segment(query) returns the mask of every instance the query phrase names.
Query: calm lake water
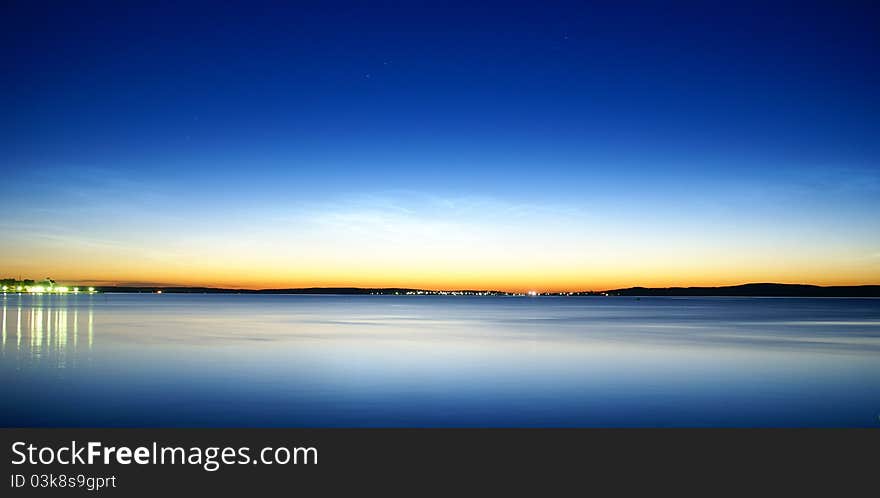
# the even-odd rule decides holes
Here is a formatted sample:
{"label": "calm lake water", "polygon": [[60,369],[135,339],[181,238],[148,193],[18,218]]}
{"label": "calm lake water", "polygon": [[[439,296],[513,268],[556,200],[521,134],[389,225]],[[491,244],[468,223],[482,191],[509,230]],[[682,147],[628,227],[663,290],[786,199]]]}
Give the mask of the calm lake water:
{"label": "calm lake water", "polygon": [[549,297],[324,296],[132,294],[38,296],[3,295],[0,418],[1,426],[389,426],[394,427],[591,426],[880,426],[880,299],[861,299]]}

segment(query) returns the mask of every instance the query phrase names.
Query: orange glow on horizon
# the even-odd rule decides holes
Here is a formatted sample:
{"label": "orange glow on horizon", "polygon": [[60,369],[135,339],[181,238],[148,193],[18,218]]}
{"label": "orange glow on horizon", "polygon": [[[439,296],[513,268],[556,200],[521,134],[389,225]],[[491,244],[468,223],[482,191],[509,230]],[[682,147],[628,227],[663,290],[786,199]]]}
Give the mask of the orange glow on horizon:
{"label": "orange glow on horizon", "polygon": [[[67,285],[194,286],[251,289],[333,287],[496,290],[514,292],[533,290],[545,292],[597,291],[633,287],[723,286],[765,282],[823,285],[860,285],[880,283],[880,254],[872,243],[856,243],[849,237],[826,236],[821,245],[805,238],[767,229],[745,234],[705,231],[703,225],[678,228],[670,222],[662,226],[609,219],[591,220],[588,214],[522,209],[496,203],[484,211],[471,206],[449,215],[400,215],[405,209],[333,211],[328,208],[278,226],[267,226],[269,213],[249,224],[170,233],[146,243],[146,233],[130,238],[57,237],[52,231],[35,238],[24,232],[11,240],[0,257],[0,277],[26,276],[37,281],[47,276]],[[479,221],[472,213],[526,212],[518,216],[499,217],[484,213]]]}
{"label": "orange glow on horizon", "polygon": [[737,277],[705,274],[687,277],[679,276],[642,275],[616,279],[609,276],[545,275],[530,274],[504,276],[494,275],[482,276],[474,275],[424,276],[416,275],[380,276],[360,275],[355,278],[347,278],[340,276],[306,278],[255,275],[250,278],[237,275],[206,275],[202,278],[194,278],[190,275],[117,273],[109,274],[101,272],[88,276],[70,272],[49,272],[58,282],[73,285],[125,286],[140,287],[206,287],[255,290],[267,289],[329,287],[386,288],[407,288],[431,290],[456,290],[460,289],[489,290],[508,292],[526,292],[530,290],[549,292],[599,291],[635,287],[710,287],[729,286],[750,283],[766,283],[803,284],[827,286],[869,285],[879,283],[880,279],[866,280],[849,275],[826,278],[819,276],[808,278],[782,274],[756,274]]}

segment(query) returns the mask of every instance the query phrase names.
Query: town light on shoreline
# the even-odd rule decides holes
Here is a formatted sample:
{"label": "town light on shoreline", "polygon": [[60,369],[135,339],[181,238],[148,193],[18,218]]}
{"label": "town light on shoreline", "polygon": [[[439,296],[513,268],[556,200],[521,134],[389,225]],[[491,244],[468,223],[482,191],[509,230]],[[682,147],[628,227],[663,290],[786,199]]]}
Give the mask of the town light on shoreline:
{"label": "town light on shoreline", "polygon": [[[13,292],[35,294],[51,294],[64,295],[72,293],[73,294],[78,294],[82,291],[79,287],[57,286],[52,284],[48,285],[16,286],[3,285],[0,289],[4,293],[9,292]],[[88,294],[93,294],[97,292],[94,287],[88,287]]]}

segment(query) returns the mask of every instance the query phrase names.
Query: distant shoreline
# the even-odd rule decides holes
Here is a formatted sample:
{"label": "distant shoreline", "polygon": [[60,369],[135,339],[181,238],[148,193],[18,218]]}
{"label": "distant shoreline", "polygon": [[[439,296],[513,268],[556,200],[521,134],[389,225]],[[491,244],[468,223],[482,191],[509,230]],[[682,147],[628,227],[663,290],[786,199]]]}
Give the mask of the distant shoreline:
{"label": "distant shoreline", "polygon": [[95,286],[96,291],[105,293],[164,293],[235,294],[282,294],[305,295],[408,295],[485,296],[525,296],[529,295],[552,296],[629,296],[634,297],[679,296],[750,297],[880,297],[880,285],[842,286],[821,286],[796,284],[752,283],[733,286],[703,287],[680,287],[658,288],[637,287],[599,291],[555,292],[538,292],[534,294],[488,290],[461,289],[457,290],[438,290],[407,288],[314,287],[306,288],[262,289],[236,289],[211,287],[137,286]]}

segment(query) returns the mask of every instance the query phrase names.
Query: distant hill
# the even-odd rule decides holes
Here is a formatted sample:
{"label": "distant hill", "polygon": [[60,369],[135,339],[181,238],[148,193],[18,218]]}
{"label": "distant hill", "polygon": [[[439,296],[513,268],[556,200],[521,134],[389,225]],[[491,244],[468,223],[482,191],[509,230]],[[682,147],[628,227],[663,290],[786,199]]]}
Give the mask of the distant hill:
{"label": "distant hill", "polygon": [[751,283],[742,285],[718,287],[684,287],[652,288],[636,287],[604,291],[609,295],[632,296],[750,296],[757,297],[761,296],[772,297],[880,297],[880,285],[846,286],[820,286],[799,284]]}

